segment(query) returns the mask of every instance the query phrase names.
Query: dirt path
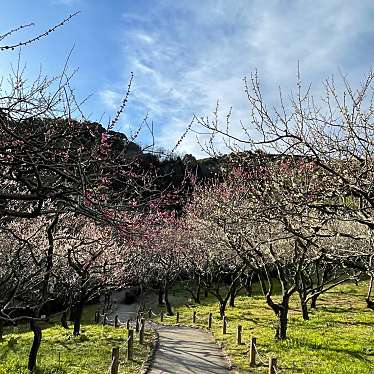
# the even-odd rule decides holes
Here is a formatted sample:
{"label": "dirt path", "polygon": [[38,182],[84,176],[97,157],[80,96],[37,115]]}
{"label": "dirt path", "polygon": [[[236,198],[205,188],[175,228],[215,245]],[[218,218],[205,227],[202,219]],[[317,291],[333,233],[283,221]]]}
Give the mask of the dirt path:
{"label": "dirt path", "polygon": [[168,373],[171,374],[219,374],[228,373],[227,364],[222,352],[214,342],[210,338],[208,334],[200,330],[186,327],[168,326],[159,326],[158,331],[160,338],[160,346],[156,353],[154,362],[149,373],[154,374]]}

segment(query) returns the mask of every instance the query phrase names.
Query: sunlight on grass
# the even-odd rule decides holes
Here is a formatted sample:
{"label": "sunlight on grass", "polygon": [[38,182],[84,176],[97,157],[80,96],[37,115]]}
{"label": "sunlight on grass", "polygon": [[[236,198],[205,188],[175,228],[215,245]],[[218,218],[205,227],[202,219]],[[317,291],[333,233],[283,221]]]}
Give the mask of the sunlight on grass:
{"label": "sunlight on grass", "polygon": [[[266,305],[263,297],[259,294],[253,297],[241,296],[237,297],[235,308],[227,308],[226,314],[228,322],[227,335],[222,335],[222,322],[219,317],[218,305],[213,297],[202,298],[202,305],[193,304],[180,287],[174,290],[175,296],[173,300],[176,306],[175,310],[180,312],[180,324],[192,325],[192,312],[197,311],[197,325],[206,329],[209,311],[213,313],[213,326],[212,331],[216,340],[224,344],[226,352],[230,355],[237,366],[247,372],[249,368],[248,355],[250,336],[256,336],[258,349],[265,363],[270,356],[277,356],[281,372],[291,373],[336,374],[370,374],[374,372],[374,312],[366,308],[365,299],[366,285],[362,283],[357,286],[351,284],[343,285],[320,297],[317,310],[311,312],[309,321],[303,321],[299,306],[297,296],[292,299],[288,332],[288,339],[283,342],[278,342],[274,340],[276,321],[275,315]],[[243,345],[237,346],[236,331],[239,324],[243,326]],[[250,372],[257,374],[267,373],[267,367],[259,365],[255,368],[251,368]],[[164,323],[176,323],[175,317],[165,317]]]}
{"label": "sunlight on grass", "polygon": [[[149,343],[153,337],[151,331],[145,331],[145,345],[138,344],[138,335],[134,335],[134,361],[127,362],[126,351],[127,329],[91,324],[87,321],[92,314],[86,312],[81,335],[73,338],[72,329],[66,330],[60,326],[54,325],[48,327],[44,324],[42,344],[38,355],[37,366],[35,373],[42,374],[62,373],[67,374],[80,373],[84,374],[101,373],[107,373],[111,360],[111,347],[120,347],[120,374],[126,374],[135,373],[139,371],[149,352]],[[28,374],[27,365],[28,354],[32,343],[32,332],[11,332],[8,328],[8,333],[4,336],[4,340],[0,344],[0,374]],[[27,327],[21,327],[23,331]]]}

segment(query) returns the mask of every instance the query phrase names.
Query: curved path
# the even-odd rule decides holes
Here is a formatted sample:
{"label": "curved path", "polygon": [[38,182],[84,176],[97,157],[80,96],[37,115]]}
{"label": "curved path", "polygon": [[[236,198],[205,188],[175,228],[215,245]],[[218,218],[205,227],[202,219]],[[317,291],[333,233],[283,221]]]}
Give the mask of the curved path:
{"label": "curved path", "polygon": [[[187,327],[177,326],[170,326],[160,325],[153,322],[148,322],[152,328],[158,329],[159,337],[159,346],[157,350],[149,373],[154,374],[166,373],[171,374],[226,374],[229,372],[228,365],[223,353],[208,334],[201,330]],[[126,305],[120,303],[122,296],[121,294],[115,295],[115,308],[108,318],[114,318],[114,315],[118,315],[122,323],[131,318],[135,318],[138,308],[137,304]]]}
{"label": "curved path", "polygon": [[169,326],[158,326],[158,331],[160,339],[160,344],[158,350],[156,351],[155,358],[149,373],[154,374],[168,373],[171,374],[219,374],[228,373],[227,364],[222,352],[214,342],[210,338],[208,334],[201,330],[187,327]]}

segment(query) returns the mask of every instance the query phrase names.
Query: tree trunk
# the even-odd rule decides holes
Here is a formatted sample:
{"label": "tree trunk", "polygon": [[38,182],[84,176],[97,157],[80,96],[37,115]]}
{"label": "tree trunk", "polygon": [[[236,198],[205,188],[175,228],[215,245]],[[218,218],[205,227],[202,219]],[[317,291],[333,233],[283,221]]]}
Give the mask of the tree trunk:
{"label": "tree trunk", "polygon": [[111,303],[111,293],[107,292],[104,295],[104,310],[105,310],[103,314],[110,311],[112,306]]}
{"label": "tree trunk", "polygon": [[311,299],[311,308],[316,309],[317,307],[316,302],[317,304],[317,300],[319,295],[317,294],[318,295],[314,295]]}
{"label": "tree trunk", "polygon": [[248,277],[245,283],[245,288],[247,292],[247,296],[252,297],[253,293],[252,283],[253,275],[249,276],[251,277]]}
{"label": "tree trunk", "polygon": [[67,318],[67,313],[65,310],[62,314],[61,319],[61,326],[65,328],[66,329],[68,329]]}
{"label": "tree trunk", "polygon": [[281,303],[275,303],[272,299],[270,294],[266,294],[266,299],[267,303],[278,317],[278,324],[276,330],[275,338],[279,340],[284,340],[287,336],[288,315],[289,307],[289,299],[291,295],[287,294],[283,296]]}
{"label": "tree trunk", "polygon": [[201,281],[199,277],[197,288],[196,291],[196,297],[194,297],[195,300],[194,301],[199,304],[201,304],[200,296],[201,290]]}
{"label": "tree trunk", "polygon": [[161,305],[165,305],[164,296],[164,291],[163,287],[160,287],[158,293],[158,304]]}
{"label": "tree trunk", "polygon": [[74,321],[75,320],[76,308],[77,307],[71,306],[70,309],[69,315],[69,319],[67,320],[72,321]]}
{"label": "tree trunk", "polygon": [[280,308],[278,316],[278,324],[276,332],[275,338],[279,340],[285,340],[287,336],[288,315],[288,302],[287,305],[282,305]]}
{"label": "tree trunk", "polygon": [[[47,230],[48,242],[48,246],[46,262],[46,267],[43,282],[42,292],[43,300],[46,301],[48,297],[48,290],[51,272],[53,267],[54,244],[54,240],[53,233],[55,228],[58,223],[59,217],[57,213],[52,222],[49,226]],[[47,309],[47,316],[49,312]]]}
{"label": "tree trunk", "polygon": [[168,294],[168,290],[167,286],[165,286],[164,291],[165,302],[167,311],[167,313],[169,316],[173,316],[174,314],[174,312],[171,304],[169,300]]}
{"label": "tree trunk", "polygon": [[368,298],[366,298],[367,307],[372,310],[374,310],[374,302]]}
{"label": "tree trunk", "polygon": [[303,320],[309,320],[309,315],[308,306],[306,301],[307,295],[305,291],[302,290],[298,292],[299,294],[300,303],[301,307]]}
{"label": "tree trunk", "polygon": [[302,311],[303,320],[309,320],[309,313],[307,303],[303,301],[301,301],[301,305]]}
{"label": "tree trunk", "polygon": [[235,299],[237,295],[237,289],[235,288],[230,292],[230,296],[229,303],[230,307],[235,307]]}
{"label": "tree trunk", "polygon": [[83,302],[79,302],[77,306],[76,307],[74,315],[75,319],[74,320],[74,327],[73,334],[74,336],[78,336],[80,334],[81,320],[83,309],[84,305]]}
{"label": "tree trunk", "polygon": [[220,301],[220,305],[219,309],[220,313],[220,317],[222,318],[224,317],[227,304],[227,300],[222,300],[224,301]]}
{"label": "tree trunk", "polygon": [[29,371],[32,372],[36,364],[36,360],[38,351],[41,343],[42,338],[42,334],[41,329],[36,323],[33,319],[30,322],[30,328],[34,335],[33,342],[29,355],[28,366]]}

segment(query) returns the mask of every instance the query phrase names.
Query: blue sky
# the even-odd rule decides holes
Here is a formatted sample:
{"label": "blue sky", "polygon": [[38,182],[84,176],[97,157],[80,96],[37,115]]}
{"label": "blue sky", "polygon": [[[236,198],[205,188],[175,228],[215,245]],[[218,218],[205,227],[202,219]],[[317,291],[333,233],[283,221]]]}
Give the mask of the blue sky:
{"label": "blue sky", "polygon": [[[370,0],[268,0],[264,1],[248,0],[151,0],[15,0],[2,2],[0,17],[0,34],[19,24],[34,22],[35,26],[16,35],[11,41],[16,41],[46,29],[71,13],[80,10],[81,14],[73,19],[65,26],[43,40],[22,50],[22,60],[27,63],[28,73],[32,77],[41,65],[46,74],[55,74],[61,71],[70,49],[76,44],[70,63],[70,69],[80,68],[72,83],[80,97],[93,94],[84,109],[89,118],[107,123],[109,117],[113,115],[126,89],[130,71],[134,72],[135,78],[128,108],[117,129],[126,132],[138,125],[147,113],[154,123],[156,139],[159,145],[171,149],[194,115],[210,117],[219,99],[222,116],[233,106],[232,123],[234,127],[240,120],[247,121],[248,108],[243,89],[243,77],[258,69],[267,99],[271,102],[277,97],[279,84],[286,93],[295,85],[298,59],[304,80],[312,83],[316,96],[321,90],[321,81],[342,70],[355,83],[359,83],[373,64],[374,40],[374,2]],[[0,74],[7,75],[11,61],[17,60],[17,51],[0,53]],[[181,144],[179,151],[201,155],[192,133]],[[142,140],[145,144],[149,140],[144,133]]]}

